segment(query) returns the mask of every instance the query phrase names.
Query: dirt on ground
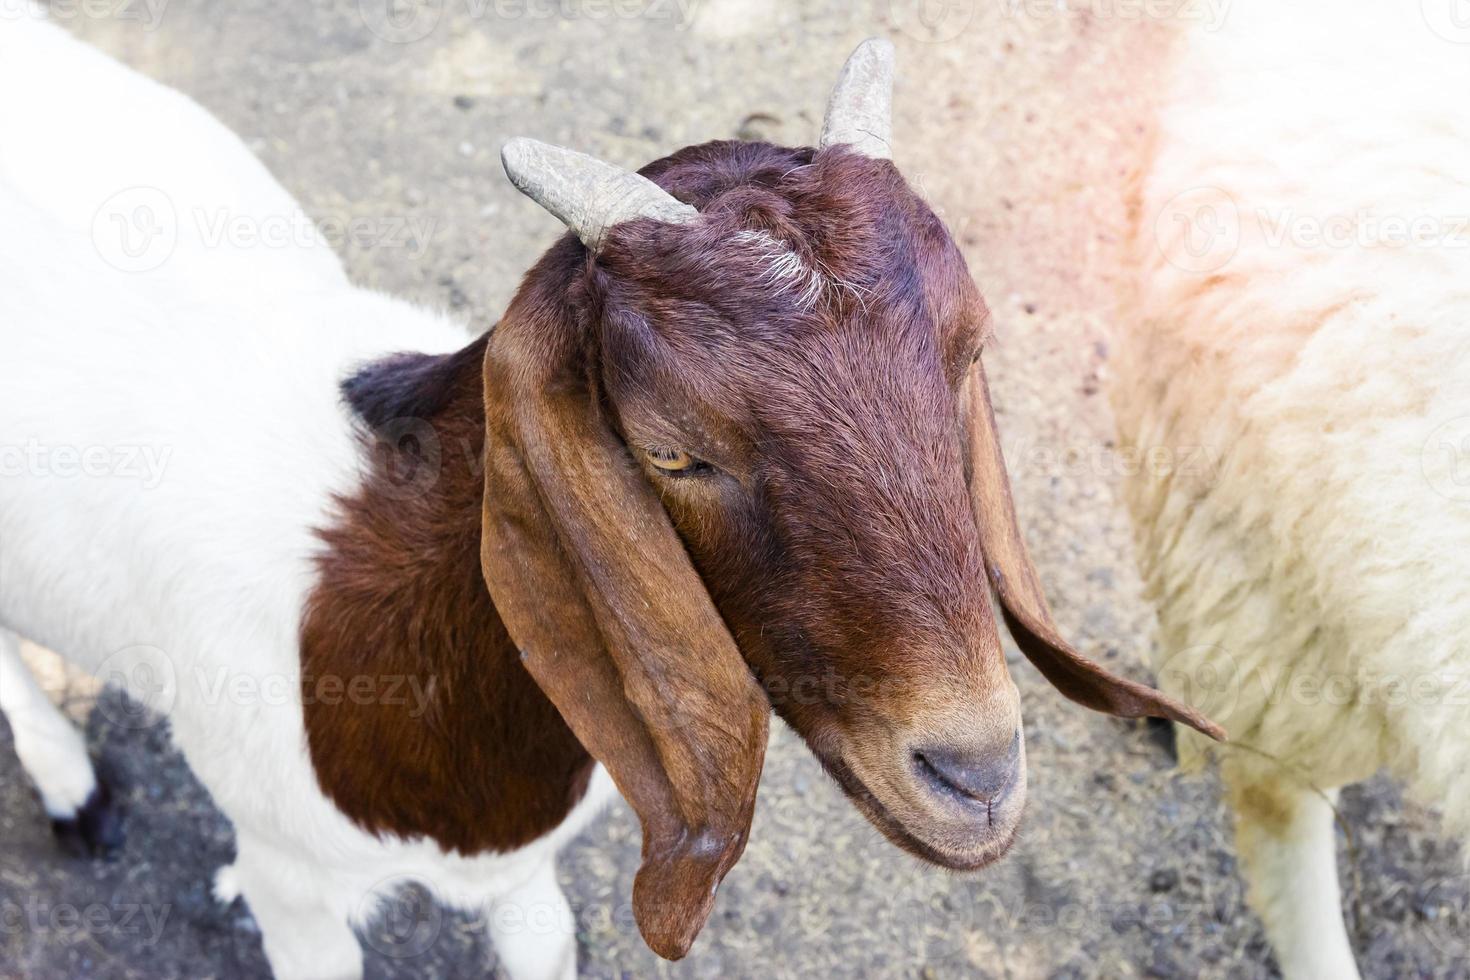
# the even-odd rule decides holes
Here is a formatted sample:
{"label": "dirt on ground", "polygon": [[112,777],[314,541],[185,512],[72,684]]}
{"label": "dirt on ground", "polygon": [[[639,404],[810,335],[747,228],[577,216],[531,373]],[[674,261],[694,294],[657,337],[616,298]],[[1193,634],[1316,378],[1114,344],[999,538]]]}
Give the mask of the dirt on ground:
{"label": "dirt on ground", "polygon": [[[338,229],[364,218],[377,236],[342,236],[341,249],[356,281],[453,311],[477,331],[492,325],[524,270],[561,229],[503,179],[497,156],[503,139],[527,134],[634,167],[691,142],[734,137],[811,144],[836,70],[857,41],[874,34],[894,39],[901,59],[895,113],[895,161],[947,220],[995,314],[996,341],[987,359],[1022,522],[1061,629],[1084,651],[1122,673],[1146,678],[1154,625],[1135,570],[1104,386],[1126,223],[1123,190],[1146,145],[1164,58],[1178,25],[1155,4],[1008,0],[742,0],[432,0],[390,8],[385,0],[107,0],[93,5],[57,0],[66,25],[143,72],[194,97],[243,137],[315,219]],[[577,913],[582,974],[592,977],[1267,977],[1276,973],[1259,923],[1245,906],[1228,824],[1213,775],[1178,773],[1157,728],[1094,715],[1063,700],[1007,645],[1025,708],[1031,793],[1024,838],[1004,862],[975,877],[926,870],[882,839],[843,798],[790,730],[775,726],[750,847],[723,887],[710,924],[686,961],[667,965],[644,948],[628,911],[639,830],[621,804],[564,854],[560,873]],[[233,856],[232,832],[169,744],[165,728],[118,723],[132,717],[110,692],[87,721],[89,742],[128,810],[128,844],[106,863],[59,852],[0,723],[0,907],[27,910],[0,920],[0,977],[238,978],[266,975],[258,934],[245,907],[219,908],[208,895],[212,872]],[[1432,913],[1434,889],[1462,869],[1431,814],[1407,804],[1381,779],[1345,793],[1344,899],[1368,977],[1470,977]],[[407,946],[388,924],[367,937],[370,978],[487,976],[495,958],[480,924],[409,894],[400,912],[426,925]],[[106,908],[102,928],[79,926],[59,909]]]}

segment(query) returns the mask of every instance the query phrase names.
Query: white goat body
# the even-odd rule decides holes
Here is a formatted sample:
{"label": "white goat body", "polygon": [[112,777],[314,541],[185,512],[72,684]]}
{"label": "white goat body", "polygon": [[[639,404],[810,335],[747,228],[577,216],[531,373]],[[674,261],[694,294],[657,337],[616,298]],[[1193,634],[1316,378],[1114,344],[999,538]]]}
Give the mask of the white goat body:
{"label": "white goat body", "polygon": [[[1356,970],[1339,911],[1331,808],[1320,795],[1388,767],[1423,801],[1442,807],[1451,832],[1470,834],[1470,480],[1470,173],[1469,55],[1413,4],[1337,4],[1316,0],[1234,3],[1221,30],[1195,29],[1181,47],[1137,209],[1138,290],[1124,314],[1112,392],[1123,441],[1153,461],[1207,458],[1211,466],[1144,465],[1127,488],[1144,576],[1160,613],[1160,685],[1201,705],[1239,741],[1281,761],[1236,748],[1222,757],[1251,895],[1289,977],[1345,977]],[[1202,745],[1184,732],[1186,755]]]}
{"label": "white goat body", "polygon": [[[434,843],[374,837],[347,819],[321,792],[309,759],[299,700],[299,691],[298,630],[332,496],[361,480],[360,440],[337,387],[352,367],[394,351],[450,352],[468,342],[464,329],[426,311],[351,286],[325,243],[284,241],[274,248],[210,237],[219,219],[264,225],[300,216],[301,210],[236,137],[193,102],[126,69],[33,14],[0,24],[0,265],[0,441],[5,491],[0,496],[0,627],[53,647],[85,669],[136,682],[135,695],[168,715],[175,742],[238,833],[239,859],[219,878],[223,898],[242,890],[262,928],[267,956],[279,979],[360,974],[362,953],[348,925],[374,913],[378,897],[413,879],[452,903],[487,911],[496,901],[514,901],[560,914],[555,930],[491,931],[504,967],[516,978],[573,974],[574,930],[551,866],[551,855],[610,797],[611,785],[599,767],[588,795],[555,832],[512,854],[467,857],[446,854]],[[64,744],[69,772],[31,770],[53,817],[64,818],[93,780],[79,741]],[[7,681],[11,715],[23,761],[43,738],[29,738],[25,717],[49,732],[54,724],[26,687]],[[9,671],[18,668],[14,638],[0,632],[0,655]],[[163,259],[146,269],[162,221]]]}

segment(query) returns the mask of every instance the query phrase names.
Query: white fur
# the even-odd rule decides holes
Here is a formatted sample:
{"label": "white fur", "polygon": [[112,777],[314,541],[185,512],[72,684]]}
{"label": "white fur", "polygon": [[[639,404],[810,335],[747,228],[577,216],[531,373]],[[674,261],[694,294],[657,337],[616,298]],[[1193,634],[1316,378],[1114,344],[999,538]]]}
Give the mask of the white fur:
{"label": "white fur", "polygon": [[11,726],[17,755],[26,771],[32,774],[44,808],[52,819],[73,818],[96,787],[96,780],[81,734],[40,688],[22,660],[17,637],[0,629],[0,708]]}
{"label": "white fur", "polygon": [[[191,101],[118,65],[38,17],[0,20],[0,380],[0,466],[7,466],[0,502],[0,625],[56,649],[77,665],[132,686],[140,699],[169,717],[175,742],[238,833],[239,860],[216,881],[222,899],[243,893],[262,929],[265,949],[278,979],[358,976],[362,954],[349,928],[374,915],[374,894],[411,880],[424,883],[445,901],[472,909],[517,900],[566,905],[555,886],[551,857],[614,792],[600,768],[586,799],[555,832],[516,853],[468,858],[446,854],[430,841],[377,838],[358,829],[321,794],[308,758],[299,699],[297,633],[303,601],[313,582],[314,528],[326,523],[331,493],[353,489],[359,477],[358,449],[336,385],[356,364],[397,350],[452,351],[469,339],[460,327],[422,309],[351,287],[329,247],[308,241],[275,247],[211,242],[187,218],[196,208],[265,222],[300,209],[232,134]],[[138,185],[158,190],[182,219],[175,247],[157,267],[127,272],[108,264],[96,240],[95,213],[116,193]],[[566,975],[575,940],[569,927],[532,936],[492,929],[508,969],[519,979]],[[79,743],[57,734],[65,780],[28,749],[21,756],[52,805],[75,804]],[[56,457],[69,446],[90,468]],[[0,653],[11,691],[9,649]]]}
{"label": "white fur", "polygon": [[[1137,240],[1141,269],[1120,342],[1112,393],[1122,433],[1145,462],[1128,488],[1144,575],[1161,617],[1160,682],[1210,710],[1236,740],[1282,759],[1279,763],[1240,748],[1222,754],[1251,894],[1289,978],[1353,976],[1353,959],[1338,912],[1331,811],[1317,793],[1359,780],[1385,766],[1404,778],[1419,799],[1442,808],[1450,831],[1470,834],[1470,505],[1451,468],[1470,459],[1435,434],[1470,434],[1454,420],[1470,421],[1470,171],[1470,49],[1436,36],[1416,3],[1346,4],[1320,0],[1238,0],[1217,32],[1198,28],[1184,40],[1162,115],[1156,155],[1142,182]],[[1438,223],[1415,243],[1385,223],[1399,219]],[[1201,744],[1184,732],[1186,753]]]}
{"label": "white fur", "polygon": [[785,244],[763,231],[745,230],[732,235],[732,242],[753,247],[766,267],[760,282],[779,291],[792,290],[799,291],[795,301],[802,309],[810,309],[820,298],[827,283],[823,274],[806,266],[800,257]]}

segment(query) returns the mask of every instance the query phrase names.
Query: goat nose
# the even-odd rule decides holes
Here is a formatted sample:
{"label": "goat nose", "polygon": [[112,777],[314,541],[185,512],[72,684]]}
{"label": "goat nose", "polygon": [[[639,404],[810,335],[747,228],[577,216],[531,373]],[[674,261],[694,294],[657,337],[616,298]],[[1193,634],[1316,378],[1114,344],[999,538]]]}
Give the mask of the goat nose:
{"label": "goat nose", "polygon": [[1016,784],[1020,768],[1021,737],[1018,730],[1013,736],[1007,750],[1000,751],[943,745],[920,748],[913,752],[914,763],[923,779],[939,792],[955,793],[983,803],[990,803],[1004,796]]}

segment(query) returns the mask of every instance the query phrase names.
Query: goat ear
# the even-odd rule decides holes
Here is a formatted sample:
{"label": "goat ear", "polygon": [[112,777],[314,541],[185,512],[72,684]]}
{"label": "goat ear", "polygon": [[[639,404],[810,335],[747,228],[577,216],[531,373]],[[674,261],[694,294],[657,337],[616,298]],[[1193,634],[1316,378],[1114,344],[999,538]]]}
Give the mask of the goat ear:
{"label": "goat ear", "polygon": [[1058,634],[1019,528],[982,363],[977,360],[966,386],[970,449],[971,491],[987,573],[1009,629],[1022,652],[1063,695],[1087,708],[1122,717],[1158,717],[1180,722],[1220,741],[1225,738],[1224,730],[1193,709],[1145,685],[1115,676],[1070,647]]}
{"label": "goat ear", "polygon": [[668,960],[685,955],[712,909],[716,887],[744,850],[764,756],[770,709],[648,481],[606,420],[570,314],[547,290],[524,289],[490,339],[485,360],[486,472],[481,551],[484,576],[501,617],[520,650],[526,667],[585,747],[604,765],[639,817],[643,833],[642,862],[632,894],[635,916],[648,946]]}

